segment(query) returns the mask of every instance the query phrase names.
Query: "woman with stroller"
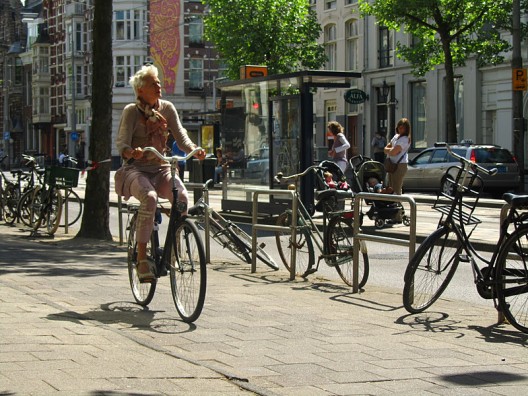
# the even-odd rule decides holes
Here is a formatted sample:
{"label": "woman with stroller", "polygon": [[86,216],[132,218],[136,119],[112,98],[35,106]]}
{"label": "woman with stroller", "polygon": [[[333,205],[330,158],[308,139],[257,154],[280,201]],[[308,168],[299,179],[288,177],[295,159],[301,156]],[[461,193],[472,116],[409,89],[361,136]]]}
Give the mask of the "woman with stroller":
{"label": "woman with stroller", "polygon": [[334,142],[331,149],[328,154],[339,167],[344,174],[346,170],[348,165],[346,151],[350,146],[350,144],[346,138],[343,132],[344,129],[338,121],[332,121],[327,124],[328,133],[329,131],[334,137]]}
{"label": "woman with stroller", "polygon": [[407,118],[403,118],[398,121],[396,128],[396,133],[389,143],[384,147],[384,152],[394,164],[397,164],[397,168],[394,173],[389,173],[388,184],[393,189],[394,194],[401,195],[402,193],[403,180],[407,172],[408,154],[408,149],[410,148],[411,140],[411,128],[409,120]]}

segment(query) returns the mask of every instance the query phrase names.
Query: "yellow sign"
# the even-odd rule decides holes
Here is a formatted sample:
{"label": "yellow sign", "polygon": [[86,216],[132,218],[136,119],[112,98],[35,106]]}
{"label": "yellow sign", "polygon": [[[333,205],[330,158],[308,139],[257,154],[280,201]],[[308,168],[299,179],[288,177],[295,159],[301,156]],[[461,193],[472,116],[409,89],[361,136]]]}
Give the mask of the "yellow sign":
{"label": "yellow sign", "polygon": [[528,86],[527,77],[527,69],[522,69],[518,68],[520,69],[513,69],[512,72],[512,78],[513,90],[516,91],[522,91],[527,90]]}
{"label": "yellow sign", "polygon": [[264,77],[268,75],[267,66],[247,65],[240,67],[240,79],[245,79],[259,77]]}

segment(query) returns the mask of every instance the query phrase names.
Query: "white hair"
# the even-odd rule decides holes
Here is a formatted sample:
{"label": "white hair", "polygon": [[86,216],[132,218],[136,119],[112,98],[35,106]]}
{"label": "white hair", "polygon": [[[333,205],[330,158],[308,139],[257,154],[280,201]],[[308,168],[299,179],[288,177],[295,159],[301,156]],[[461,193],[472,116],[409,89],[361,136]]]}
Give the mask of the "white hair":
{"label": "white hair", "polygon": [[143,87],[145,78],[148,74],[153,77],[158,77],[158,70],[155,65],[149,64],[150,65],[145,65],[130,78],[129,83],[134,90],[135,96],[138,97],[138,90]]}

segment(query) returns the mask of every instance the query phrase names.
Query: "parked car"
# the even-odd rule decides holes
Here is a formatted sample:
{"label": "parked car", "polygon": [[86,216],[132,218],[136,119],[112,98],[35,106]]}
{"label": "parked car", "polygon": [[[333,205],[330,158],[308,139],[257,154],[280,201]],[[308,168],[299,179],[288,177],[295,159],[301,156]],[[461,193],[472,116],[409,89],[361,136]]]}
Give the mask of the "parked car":
{"label": "parked car", "polygon": [[252,152],[247,158],[246,164],[246,168],[245,177],[252,179],[259,179],[263,183],[267,183],[269,176],[269,147],[262,147]]}
{"label": "parked car", "polygon": [[[510,151],[502,147],[493,145],[461,144],[450,146],[454,152],[477,163],[487,169],[498,168],[498,174],[491,176],[480,174],[484,182],[484,191],[490,192],[495,196],[499,196],[505,192],[518,190],[520,181],[519,166]],[[444,182],[444,176],[448,168],[458,164],[457,160],[447,152],[446,143],[437,143],[432,147],[425,149],[410,161],[408,165],[408,171],[404,179],[403,188],[407,191],[448,191],[452,186]]]}

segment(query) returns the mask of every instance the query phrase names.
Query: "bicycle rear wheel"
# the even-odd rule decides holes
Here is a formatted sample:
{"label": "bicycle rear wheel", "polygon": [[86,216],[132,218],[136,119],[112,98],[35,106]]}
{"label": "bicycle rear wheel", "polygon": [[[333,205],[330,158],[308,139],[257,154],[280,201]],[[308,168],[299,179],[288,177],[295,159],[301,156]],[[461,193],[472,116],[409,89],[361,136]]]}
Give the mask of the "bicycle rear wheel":
{"label": "bicycle rear wheel", "polygon": [[[279,254],[283,263],[289,272],[291,272],[291,252],[292,246],[296,246],[296,275],[302,276],[314,266],[314,250],[310,232],[306,229],[299,229],[296,234],[296,240],[292,242],[291,231],[276,231],[275,233],[277,246]],[[284,227],[291,227],[292,221],[292,213],[290,209],[280,214],[277,220],[276,225]],[[298,219],[298,223],[300,224],[300,219]]]}
{"label": "bicycle rear wheel", "polygon": [[528,333],[528,226],[524,226],[516,231],[507,239],[502,248],[497,260],[496,274],[497,284],[497,295],[499,302],[499,306],[507,319],[513,326],[524,333]]}
{"label": "bicycle rear wheel", "polygon": [[71,226],[77,222],[80,218],[82,213],[83,207],[82,201],[78,194],[72,189],[68,189],[65,191],[64,204],[65,212],[67,205],[68,226]]}
{"label": "bicycle rear wheel", "polygon": [[[135,300],[140,306],[147,306],[152,300],[155,293],[157,282],[157,278],[150,282],[141,283],[138,276],[137,267],[137,252],[136,227],[138,214],[136,212],[132,217],[132,218],[129,224],[129,231],[127,241],[127,259],[129,280],[132,293]],[[152,246],[153,246],[152,239],[147,244],[147,257],[153,257]]]}
{"label": "bicycle rear wheel", "polygon": [[[348,219],[341,216],[336,216],[330,220],[327,227],[326,244],[326,250],[327,254],[332,255],[327,261],[329,265],[334,266],[341,279],[349,286],[353,286],[353,235],[354,237],[353,219]],[[358,269],[358,284],[359,288],[363,288],[367,282],[369,274],[369,260],[365,242],[360,240],[360,247]]]}
{"label": "bicycle rear wheel", "polygon": [[433,232],[420,246],[411,259],[407,267],[404,277],[403,302],[407,311],[411,313],[418,313],[423,311],[432,305],[441,295],[451,280],[459,264],[459,255],[462,249],[462,246],[456,234],[447,225]]}
{"label": "bicycle rear wheel", "polygon": [[170,247],[170,280],[173,299],[177,310],[180,316],[184,322],[191,323],[198,319],[204,306],[206,291],[206,264],[204,247],[198,231],[194,223],[189,218],[181,219],[175,224],[174,229],[173,240]]}
{"label": "bicycle rear wheel", "polygon": [[58,228],[60,221],[62,210],[62,197],[59,190],[51,186],[49,190],[43,190],[43,188],[39,186],[34,189],[31,205],[31,212],[30,217],[33,221],[32,226],[34,232],[38,231],[39,228],[46,227],[47,233],[52,236]]}
{"label": "bicycle rear wheel", "polygon": [[61,194],[59,189],[55,187],[51,187],[48,197],[49,199],[48,204],[46,207],[45,220],[46,224],[46,228],[49,235],[53,235],[57,230],[60,224],[61,217],[62,213],[63,203],[63,198]]}

